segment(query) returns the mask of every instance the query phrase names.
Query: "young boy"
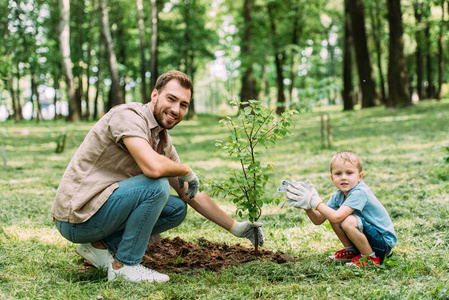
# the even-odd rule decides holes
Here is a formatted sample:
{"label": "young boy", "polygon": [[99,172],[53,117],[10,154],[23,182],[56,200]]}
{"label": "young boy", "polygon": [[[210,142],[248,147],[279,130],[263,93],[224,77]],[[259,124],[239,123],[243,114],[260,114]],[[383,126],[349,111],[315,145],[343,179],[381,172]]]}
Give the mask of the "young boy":
{"label": "young boy", "polygon": [[283,185],[287,185],[287,188],[281,188],[277,191],[286,191],[289,205],[298,208],[305,209],[310,220],[316,225],[320,225],[327,219],[345,248],[338,251],[330,258],[340,261],[351,261],[346,265],[365,266],[368,260],[379,266],[396,244],[397,240],[392,222],[386,210],[369,188],[362,180],[364,174],[362,170],[362,159],[352,151],[343,151],[335,154],[330,162],[330,169],[332,182],[338,190],[331,197],[327,204],[323,203],[313,185],[308,180],[304,183],[283,181]]}

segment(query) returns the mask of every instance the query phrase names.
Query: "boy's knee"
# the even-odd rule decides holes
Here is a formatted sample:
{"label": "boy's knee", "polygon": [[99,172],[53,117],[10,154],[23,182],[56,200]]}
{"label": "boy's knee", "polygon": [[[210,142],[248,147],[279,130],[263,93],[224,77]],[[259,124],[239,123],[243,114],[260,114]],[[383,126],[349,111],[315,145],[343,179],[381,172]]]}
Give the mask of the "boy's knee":
{"label": "boy's knee", "polygon": [[345,231],[357,228],[357,220],[355,216],[354,215],[350,215],[340,223],[340,227]]}

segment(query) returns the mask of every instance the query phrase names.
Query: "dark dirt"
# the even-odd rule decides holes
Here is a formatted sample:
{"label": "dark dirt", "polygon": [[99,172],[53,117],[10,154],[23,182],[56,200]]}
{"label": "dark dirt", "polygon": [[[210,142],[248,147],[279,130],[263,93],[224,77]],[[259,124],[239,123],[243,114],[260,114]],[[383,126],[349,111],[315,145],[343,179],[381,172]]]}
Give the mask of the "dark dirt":
{"label": "dark dirt", "polygon": [[239,244],[229,245],[222,243],[216,243],[209,241],[204,238],[199,238],[197,243],[188,242],[176,236],[174,239],[166,238],[154,242],[150,241],[143,259],[142,264],[147,267],[162,272],[168,272],[182,273],[190,271],[209,270],[218,272],[222,269],[231,266],[235,266],[255,260],[270,261],[279,263],[294,262],[295,258],[287,254],[280,252],[274,252],[260,247],[257,258],[254,253],[254,248],[247,248]]}

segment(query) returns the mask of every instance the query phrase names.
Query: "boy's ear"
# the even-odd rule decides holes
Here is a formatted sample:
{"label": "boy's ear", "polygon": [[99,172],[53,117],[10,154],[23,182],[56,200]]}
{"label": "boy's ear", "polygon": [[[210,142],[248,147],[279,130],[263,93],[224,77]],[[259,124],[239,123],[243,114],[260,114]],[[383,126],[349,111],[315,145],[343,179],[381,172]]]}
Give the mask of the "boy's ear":
{"label": "boy's ear", "polygon": [[330,176],[331,180],[333,180],[333,175],[331,173]]}
{"label": "boy's ear", "polygon": [[362,171],[359,175],[359,183],[363,178],[364,173]]}

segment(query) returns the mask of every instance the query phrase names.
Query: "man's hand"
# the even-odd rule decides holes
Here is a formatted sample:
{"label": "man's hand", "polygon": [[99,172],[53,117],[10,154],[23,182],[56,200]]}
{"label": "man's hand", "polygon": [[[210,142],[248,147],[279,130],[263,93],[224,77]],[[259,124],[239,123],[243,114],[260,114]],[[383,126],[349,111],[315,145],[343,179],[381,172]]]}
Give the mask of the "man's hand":
{"label": "man's hand", "polygon": [[188,187],[186,195],[189,199],[191,199],[195,197],[199,190],[199,180],[195,173],[194,173],[192,169],[190,169],[190,171],[188,175],[178,177],[179,188],[183,188],[184,187],[184,183],[187,182],[188,183]]}
{"label": "man's hand", "polygon": [[230,231],[232,234],[238,237],[244,238],[248,238],[254,246],[255,244],[255,228],[257,228],[258,236],[258,245],[261,246],[264,244],[262,227],[262,223],[257,223],[259,222],[252,223],[249,221],[239,222],[235,222],[234,220],[234,223]]}

